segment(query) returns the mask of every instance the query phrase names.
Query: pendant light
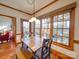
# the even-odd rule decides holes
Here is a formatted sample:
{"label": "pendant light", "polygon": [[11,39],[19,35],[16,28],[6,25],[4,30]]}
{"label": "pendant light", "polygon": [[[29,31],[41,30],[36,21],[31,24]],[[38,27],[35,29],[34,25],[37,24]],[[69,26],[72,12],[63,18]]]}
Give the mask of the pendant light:
{"label": "pendant light", "polygon": [[[30,22],[38,21],[37,20],[36,16],[35,18],[35,13],[34,14],[32,17],[29,21]],[[35,5],[35,0],[33,0],[33,12],[35,12]]]}

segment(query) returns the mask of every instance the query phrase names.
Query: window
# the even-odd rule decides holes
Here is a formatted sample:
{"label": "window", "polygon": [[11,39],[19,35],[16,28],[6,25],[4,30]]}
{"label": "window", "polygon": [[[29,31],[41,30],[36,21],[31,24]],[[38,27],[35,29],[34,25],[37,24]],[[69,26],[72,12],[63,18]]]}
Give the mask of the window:
{"label": "window", "polygon": [[53,17],[53,41],[61,43],[67,45],[69,45],[69,34],[70,22],[70,13],[68,12],[66,13],[60,14]]}
{"label": "window", "polygon": [[50,18],[46,18],[42,19],[42,37],[46,38],[50,38]]}
{"label": "window", "polygon": [[40,37],[41,33],[40,35],[40,21],[36,21],[38,22],[35,22],[35,36],[36,36]]}
{"label": "window", "polygon": [[29,39],[30,31],[29,27],[30,29],[29,25],[30,27],[30,25],[28,21],[24,20],[23,21],[23,26],[22,24],[23,28],[23,38],[25,39]]}
{"label": "window", "polygon": [[24,21],[23,24],[23,33],[27,35],[29,34],[29,22]]}
{"label": "window", "polygon": [[52,38],[53,44],[60,46],[64,48],[66,48],[72,50],[73,50],[73,46],[74,36],[74,16],[75,12],[74,8],[72,9],[68,9],[70,10],[63,11],[59,13],[57,13],[54,15],[53,16],[52,21],[53,19],[52,24]]}
{"label": "window", "polygon": [[[68,5],[54,11],[44,15],[40,16],[39,15],[39,19],[41,19],[41,25],[40,23],[41,27],[41,38],[48,38],[52,39],[53,42],[51,43],[53,44],[67,49],[72,50],[73,50],[74,40],[74,25],[75,21],[74,23],[75,19],[75,11],[76,3],[74,3],[69,5]],[[43,18],[44,17],[46,18]]]}

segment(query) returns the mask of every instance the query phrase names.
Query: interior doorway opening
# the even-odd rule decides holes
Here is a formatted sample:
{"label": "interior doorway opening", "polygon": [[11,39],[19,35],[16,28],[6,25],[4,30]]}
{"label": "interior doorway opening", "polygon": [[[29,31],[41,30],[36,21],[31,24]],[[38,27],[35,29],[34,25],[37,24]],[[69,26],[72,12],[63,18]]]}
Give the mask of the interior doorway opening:
{"label": "interior doorway opening", "polygon": [[0,43],[11,42],[15,43],[16,46],[16,18],[14,17],[9,16],[0,14]]}

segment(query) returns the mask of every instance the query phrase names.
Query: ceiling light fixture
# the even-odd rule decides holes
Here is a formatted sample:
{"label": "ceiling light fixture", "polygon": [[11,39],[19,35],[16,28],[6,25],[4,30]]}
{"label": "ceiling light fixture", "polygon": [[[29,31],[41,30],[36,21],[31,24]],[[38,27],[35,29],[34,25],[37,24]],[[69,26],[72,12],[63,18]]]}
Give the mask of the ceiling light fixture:
{"label": "ceiling light fixture", "polygon": [[[36,21],[34,22],[38,21],[36,17],[35,18],[35,13],[34,14],[32,17],[29,21],[29,22],[33,22]],[[35,12],[35,5],[35,0],[33,0],[33,12]]]}

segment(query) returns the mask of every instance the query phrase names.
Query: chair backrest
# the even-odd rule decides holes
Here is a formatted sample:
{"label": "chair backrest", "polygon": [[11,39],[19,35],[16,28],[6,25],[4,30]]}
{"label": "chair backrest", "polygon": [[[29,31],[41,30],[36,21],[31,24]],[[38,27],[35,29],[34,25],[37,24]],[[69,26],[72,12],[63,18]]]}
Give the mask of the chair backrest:
{"label": "chair backrest", "polygon": [[[32,59],[33,58],[33,54],[34,54],[33,50],[30,47],[29,48],[27,44],[24,43],[24,42],[22,42],[22,46],[21,49],[22,49],[22,53],[23,53],[23,55],[25,55],[25,57],[26,59]],[[28,55],[29,55],[29,56]],[[28,56],[28,57],[27,57]]]}
{"label": "chair backrest", "polygon": [[22,50],[24,51],[28,51],[32,53],[33,53],[33,50],[27,45],[23,42],[22,43]]}
{"label": "chair backrest", "polygon": [[26,50],[28,47],[23,41],[22,44],[22,50],[25,51],[26,51]]}
{"label": "chair backrest", "polygon": [[51,42],[52,42],[51,39],[44,39],[43,42],[41,54],[41,57],[42,59],[46,59],[48,56],[49,58],[50,59],[50,54]]}

